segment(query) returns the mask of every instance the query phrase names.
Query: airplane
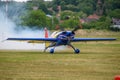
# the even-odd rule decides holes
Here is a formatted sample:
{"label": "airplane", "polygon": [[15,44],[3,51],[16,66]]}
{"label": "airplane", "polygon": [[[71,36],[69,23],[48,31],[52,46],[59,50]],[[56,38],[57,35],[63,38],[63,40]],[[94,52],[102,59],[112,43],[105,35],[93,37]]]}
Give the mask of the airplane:
{"label": "airplane", "polygon": [[[38,43],[45,42],[46,45],[45,46],[44,53],[48,48],[52,47],[52,49],[50,49],[50,53],[53,54],[56,47],[58,46],[65,45],[66,46],[67,45],[71,47],[74,51],[76,54],[80,53],[80,50],[74,47],[71,43],[74,42],[80,42],[84,41],[82,42],[91,41],[112,41],[117,39],[113,38],[75,38],[75,31],[78,29],[75,28],[74,30],[70,31],[56,31],[52,33],[50,37],[48,37],[48,32],[47,28],[43,29],[45,30],[45,38],[9,38],[6,40],[19,41],[27,41],[29,43]],[[48,42],[51,44],[46,43]]]}

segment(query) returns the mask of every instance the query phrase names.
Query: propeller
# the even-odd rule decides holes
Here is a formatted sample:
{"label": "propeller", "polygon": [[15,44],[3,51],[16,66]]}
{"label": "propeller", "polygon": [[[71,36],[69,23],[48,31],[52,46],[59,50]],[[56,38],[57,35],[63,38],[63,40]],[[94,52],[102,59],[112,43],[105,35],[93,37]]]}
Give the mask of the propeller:
{"label": "propeller", "polygon": [[65,29],[59,25],[56,25],[55,29],[57,30],[64,31],[65,31]]}
{"label": "propeller", "polygon": [[75,27],[72,31],[73,32],[77,31],[78,29],[82,29],[82,25],[79,25]]}

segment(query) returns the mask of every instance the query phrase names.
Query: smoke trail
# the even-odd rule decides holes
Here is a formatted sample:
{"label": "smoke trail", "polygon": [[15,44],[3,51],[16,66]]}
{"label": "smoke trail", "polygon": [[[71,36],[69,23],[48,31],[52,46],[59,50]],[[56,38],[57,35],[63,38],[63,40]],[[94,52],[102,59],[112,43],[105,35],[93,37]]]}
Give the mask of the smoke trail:
{"label": "smoke trail", "polygon": [[42,50],[44,48],[44,44],[31,44],[24,42],[16,42],[6,41],[2,42],[2,40],[4,40],[8,38],[9,37],[24,37],[24,38],[28,37],[33,38],[37,38],[44,37],[44,33],[43,30],[32,30],[28,28],[24,28],[24,30],[22,29],[23,30],[19,30],[19,32],[15,31],[16,26],[17,27],[15,23],[7,17],[6,13],[0,8],[0,49],[4,50],[9,49],[11,49],[16,50],[14,49],[19,50]]}
{"label": "smoke trail", "polygon": [[[13,21],[17,21],[18,22],[20,21],[19,16],[21,12],[19,11],[24,11],[24,7],[23,6],[25,5],[20,6],[21,7],[16,7],[12,6],[10,5],[9,7],[8,14],[5,13],[5,7],[0,7],[0,50],[43,50],[45,46],[44,44],[35,44],[24,42],[17,42],[7,41],[1,42],[4,40],[8,38],[8,37],[27,38],[39,38],[44,37],[44,32],[43,28],[42,30],[35,30],[35,29],[33,30],[29,28],[25,27],[26,28],[17,28],[18,27]],[[56,49],[58,50],[62,50],[66,47],[60,47],[58,48]],[[17,32],[15,29],[16,27],[17,29]],[[16,5],[19,6],[18,4]],[[13,8],[13,7],[14,7],[14,11]],[[15,17],[12,17],[13,16]]]}

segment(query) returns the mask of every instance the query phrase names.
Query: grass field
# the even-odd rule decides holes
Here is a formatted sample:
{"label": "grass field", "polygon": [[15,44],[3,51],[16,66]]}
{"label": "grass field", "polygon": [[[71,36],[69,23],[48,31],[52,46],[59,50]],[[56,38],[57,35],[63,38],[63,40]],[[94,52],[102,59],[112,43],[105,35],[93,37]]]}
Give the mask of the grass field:
{"label": "grass field", "polygon": [[[114,80],[114,78],[116,75],[120,75],[120,34],[118,31],[117,33],[111,32],[104,32],[104,36],[100,34],[100,35],[97,36],[97,34],[89,34],[89,32],[81,35],[83,38],[84,37],[88,37],[88,33],[90,37],[113,37],[117,38],[117,41],[115,41],[109,42],[111,41],[103,42],[87,42],[80,43],[82,42],[77,43],[73,43],[75,46],[81,50],[81,53],[79,54],[74,54],[72,50],[71,49],[67,49],[67,50],[61,52],[57,51],[56,53],[52,55],[47,52],[45,53],[36,51],[9,51],[1,50],[0,53],[0,80]],[[112,33],[113,34],[108,34],[108,33]],[[76,35],[79,37],[80,35]]]}

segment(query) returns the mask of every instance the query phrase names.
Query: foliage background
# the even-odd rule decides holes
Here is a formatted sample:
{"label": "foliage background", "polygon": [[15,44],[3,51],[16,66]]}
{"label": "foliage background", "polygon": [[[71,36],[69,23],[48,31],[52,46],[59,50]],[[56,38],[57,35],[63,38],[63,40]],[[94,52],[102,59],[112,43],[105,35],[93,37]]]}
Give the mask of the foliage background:
{"label": "foliage background", "polygon": [[[103,12],[100,19],[97,21],[82,24],[84,28],[82,29],[89,29],[93,28],[98,29],[105,29],[110,30],[110,28],[111,22],[113,17],[119,19],[120,17],[120,1],[118,0],[101,0],[102,5],[100,6],[98,6],[98,0],[55,0],[51,1],[37,0],[30,0],[32,1],[28,1],[25,3],[17,2],[13,1],[9,1],[8,4],[8,12],[7,16],[12,20],[19,26],[24,26],[32,28],[38,28],[47,27],[50,29],[55,29],[56,25],[60,25],[61,27],[68,28],[73,28],[79,24],[80,24],[79,20],[83,18],[87,18],[88,16],[93,14],[100,8],[102,8]],[[0,0],[0,10],[1,8],[4,12],[6,2]],[[69,17],[69,20],[66,20],[66,17]],[[32,8],[37,7],[37,9],[35,10]],[[46,16],[46,15],[50,15],[51,17]]]}

